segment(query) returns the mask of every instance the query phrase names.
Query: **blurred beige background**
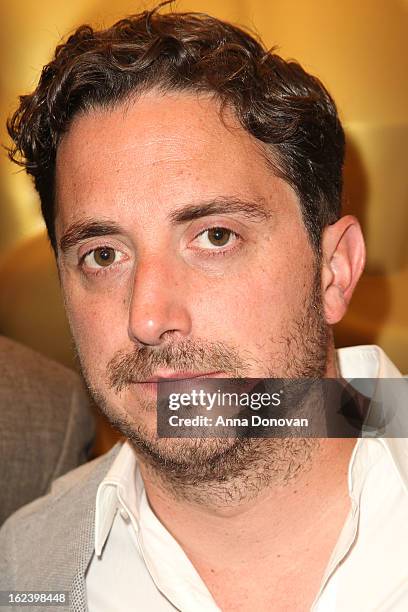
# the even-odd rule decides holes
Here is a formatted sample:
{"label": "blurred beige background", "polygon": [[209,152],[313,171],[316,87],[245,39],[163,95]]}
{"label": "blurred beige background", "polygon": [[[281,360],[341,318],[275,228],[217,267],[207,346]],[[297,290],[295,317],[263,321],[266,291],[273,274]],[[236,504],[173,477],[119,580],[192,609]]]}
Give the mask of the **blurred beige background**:
{"label": "blurred beige background", "polygon": [[[307,69],[321,78],[336,99],[347,133],[348,147],[346,170],[346,211],[356,213],[362,223],[368,245],[368,265],[348,314],[336,330],[337,345],[372,343],[380,344],[403,371],[408,374],[408,173],[405,145],[408,139],[408,0],[304,0],[207,0],[199,1],[190,0],[176,3],[177,10],[205,11],[224,19],[255,29],[269,46],[278,45],[281,55],[298,59]],[[67,364],[73,364],[73,355],[61,303],[53,260],[45,238],[36,194],[27,177],[9,162],[3,152],[0,163],[1,215],[0,232],[0,332],[24,343]],[[108,25],[124,15],[151,7],[150,3],[98,0],[23,0],[19,2],[2,1],[0,8],[1,31],[0,48],[0,106],[1,142],[6,143],[5,120],[15,108],[18,95],[32,90],[43,65],[47,62],[60,39],[81,23]]]}

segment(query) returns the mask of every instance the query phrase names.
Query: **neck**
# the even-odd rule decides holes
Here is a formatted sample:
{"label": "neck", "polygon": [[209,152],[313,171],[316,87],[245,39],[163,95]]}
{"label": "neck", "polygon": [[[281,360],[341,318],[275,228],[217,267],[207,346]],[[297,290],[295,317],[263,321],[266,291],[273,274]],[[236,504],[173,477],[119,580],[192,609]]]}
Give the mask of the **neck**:
{"label": "neck", "polygon": [[[308,468],[285,484],[271,484],[260,491],[256,498],[243,499],[240,503],[220,505],[198,503],[194,501],[176,499],[162,488],[149,471],[142,467],[142,472],[149,501],[156,515],[179,543],[211,591],[213,576],[221,575],[225,568],[239,572],[252,567],[251,573],[260,570],[259,564],[268,561],[280,564],[284,574],[286,565],[292,572],[297,562],[305,568],[305,550],[310,550],[310,542],[316,542],[319,552],[323,557],[323,565],[317,569],[316,575],[320,578],[348,511],[347,468],[355,441],[351,439],[324,439],[314,448]],[[316,525],[320,526],[318,536]]]}

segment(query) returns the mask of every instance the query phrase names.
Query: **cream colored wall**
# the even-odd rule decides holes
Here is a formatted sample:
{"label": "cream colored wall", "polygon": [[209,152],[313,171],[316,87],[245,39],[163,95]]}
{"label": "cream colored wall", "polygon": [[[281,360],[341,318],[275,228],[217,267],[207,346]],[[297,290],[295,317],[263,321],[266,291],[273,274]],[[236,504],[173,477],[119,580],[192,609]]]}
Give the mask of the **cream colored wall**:
{"label": "cream colored wall", "polygon": [[[298,58],[306,68],[320,77],[332,92],[347,130],[350,147],[346,172],[349,203],[346,209],[359,212],[367,238],[369,261],[362,298],[357,295],[355,309],[338,329],[341,342],[373,340],[381,342],[408,372],[408,248],[408,190],[406,145],[408,134],[408,0],[307,0],[251,0],[178,1],[177,9],[205,11],[224,19],[252,27],[262,36],[268,46],[277,45],[282,56]],[[107,25],[124,15],[152,5],[118,0],[44,0],[39,1],[24,0],[20,2],[2,2],[0,9],[1,36],[0,43],[0,109],[1,141],[6,142],[4,122],[15,106],[18,94],[30,90],[61,37],[81,23],[88,22]],[[0,231],[0,255],[10,260],[11,249],[21,246],[23,240],[38,233],[43,228],[36,195],[28,179],[3,156],[0,163],[1,216]],[[3,303],[0,309],[0,332],[2,311],[7,313],[10,305]],[[359,335],[359,329],[367,325],[371,329]]]}

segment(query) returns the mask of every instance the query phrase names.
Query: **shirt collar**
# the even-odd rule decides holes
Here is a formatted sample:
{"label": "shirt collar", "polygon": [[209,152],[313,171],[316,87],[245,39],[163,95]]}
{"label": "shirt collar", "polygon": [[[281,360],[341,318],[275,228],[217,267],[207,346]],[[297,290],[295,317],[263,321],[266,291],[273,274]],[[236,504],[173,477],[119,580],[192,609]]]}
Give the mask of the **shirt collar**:
{"label": "shirt collar", "polygon": [[118,510],[126,512],[137,530],[139,526],[139,510],[144,488],[134,451],[127,440],[121,448],[108,473],[98,487],[96,499],[95,524],[95,553],[100,556]]}
{"label": "shirt collar", "polygon": [[[96,499],[95,526],[95,549],[96,555],[100,556],[110,531],[117,511],[121,510],[127,513],[137,532],[139,530],[140,506],[144,492],[144,488],[135,453],[129,442],[125,441],[108,473],[98,488]],[[380,347],[373,345],[340,348],[336,352],[341,376],[349,380],[355,378],[401,378],[401,374]],[[388,454],[406,490],[408,491],[408,445],[405,438],[377,438]],[[351,495],[355,477],[353,470],[355,459],[362,445],[366,443],[366,439],[360,438],[355,447],[349,465],[349,490]]]}
{"label": "shirt collar", "polygon": [[[381,348],[375,345],[365,345],[360,346],[337,349],[337,358],[341,375],[348,380],[359,378],[386,379],[403,379],[402,374],[387,356]],[[396,388],[400,394],[392,400],[397,404],[387,406],[386,399],[389,403],[392,395],[386,392],[383,406],[385,411],[389,410],[389,414],[396,413],[395,423],[397,428],[394,432],[401,431],[405,437],[379,437],[374,440],[384,448],[392,463],[404,488],[408,493],[408,456],[407,429],[405,412],[408,408],[408,383],[403,385],[399,384]],[[355,447],[349,465],[349,489],[351,493],[353,481],[353,470],[356,455],[367,442],[367,438],[360,438]],[[374,399],[377,392],[381,393],[381,389],[374,389]]]}

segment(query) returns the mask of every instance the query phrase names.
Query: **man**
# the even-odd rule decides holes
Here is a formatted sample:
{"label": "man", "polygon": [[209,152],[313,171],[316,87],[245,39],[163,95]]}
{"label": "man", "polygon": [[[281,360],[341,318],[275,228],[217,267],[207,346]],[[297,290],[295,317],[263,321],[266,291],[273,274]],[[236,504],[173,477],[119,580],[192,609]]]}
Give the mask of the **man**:
{"label": "man", "polygon": [[[69,591],[72,610],[332,610],[405,609],[408,602],[406,565],[397,546],[408,538],[406,493],[401,475],[407,467],[405,441],[334,439],[288,438],[158,438],[156,431],[156,394],[159,380],[202,377],[261,378],[400,377],[399,373],[378,347],[335,350],[330,326],[342,319],[364,265],[364,244],[357,219],[340,215],[344,136],[333,101],[320,82],[293,62],[286,62],[239,29],[205,15],[149,12],[125,19],[104,32],[84,26],[59,47],[32,95],[24,96],[8,127],[16,145],[13,154],[33,177],[57,260],[70,324],[87,384],[101,408],[128,440],[107,455],[59,480],[50,496],[22,510],[6,524],[1,535],[0,588]],[[36,549],[36,569],[29,555]]]}
{"label": "man", "polygon": [[0,525],[18,508],[47,493],[54,479],[88,460],[94,434],[94,424],[87,395],[77,375],[66,368],[19,344],[6,337],[0,337],[0,369],[1,373],[0,392],[0,473]]}

